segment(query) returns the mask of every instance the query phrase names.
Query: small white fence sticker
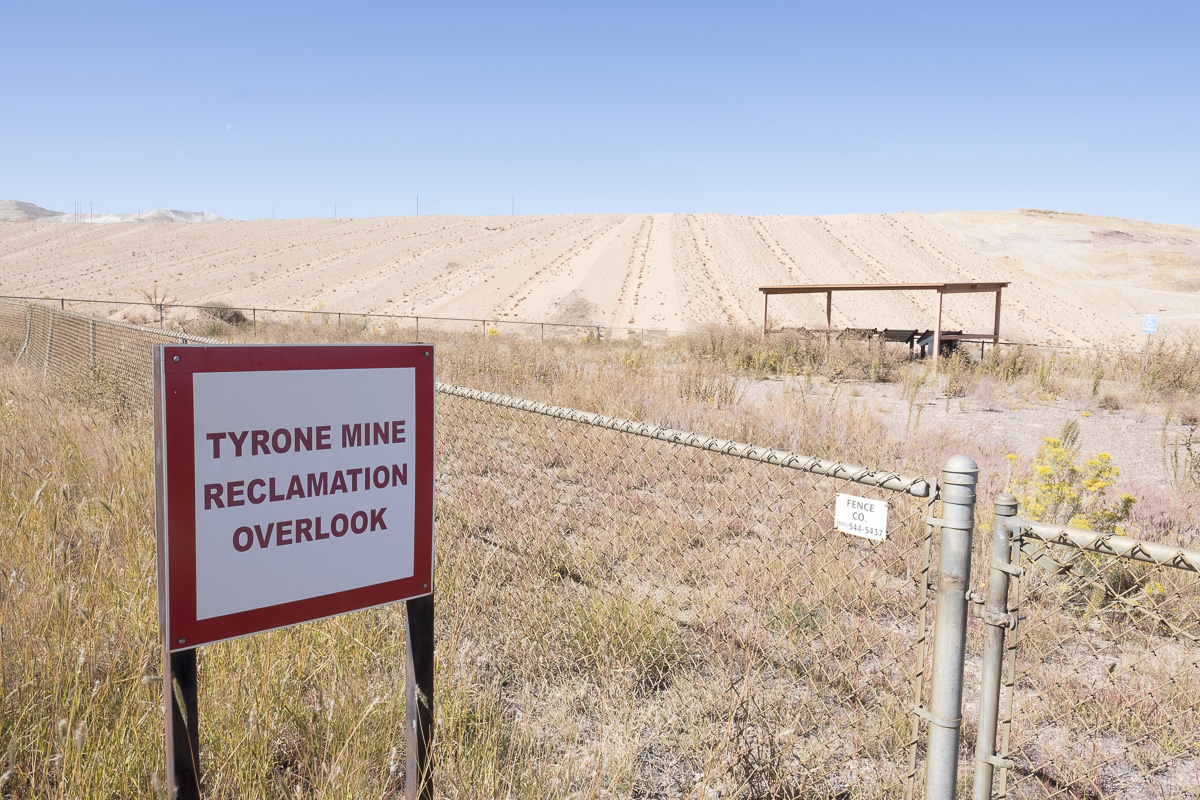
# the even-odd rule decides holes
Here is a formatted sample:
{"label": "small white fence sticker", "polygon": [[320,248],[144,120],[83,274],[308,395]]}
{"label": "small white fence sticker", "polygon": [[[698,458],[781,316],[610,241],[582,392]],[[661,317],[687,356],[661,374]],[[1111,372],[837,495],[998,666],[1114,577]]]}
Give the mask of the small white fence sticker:
{"label": "small white fence sticker", "polygon": [[840,493],[836,495],[835,512],[835,527],[841,532],[862,537],[875,541],[882,541],[886,538],[888,507],[886,501],[858,497]]}

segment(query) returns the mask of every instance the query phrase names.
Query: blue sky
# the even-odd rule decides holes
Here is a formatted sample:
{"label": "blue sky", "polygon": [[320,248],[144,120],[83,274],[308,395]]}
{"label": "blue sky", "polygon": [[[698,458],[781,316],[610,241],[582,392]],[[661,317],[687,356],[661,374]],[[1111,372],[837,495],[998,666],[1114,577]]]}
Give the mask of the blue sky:
{"label": "blue sky", "polygon": [[208,210],[230,218],[333,216],[381,216],[420,213],[505,214],[515,194],[517,213],[708,211],[742,214],[814,214],[1042,208],[1200,225],[1200,3],[454,3],[226,3],[7,3],[0,30],[0,196],[67,212],[77,200],[100,211]]}

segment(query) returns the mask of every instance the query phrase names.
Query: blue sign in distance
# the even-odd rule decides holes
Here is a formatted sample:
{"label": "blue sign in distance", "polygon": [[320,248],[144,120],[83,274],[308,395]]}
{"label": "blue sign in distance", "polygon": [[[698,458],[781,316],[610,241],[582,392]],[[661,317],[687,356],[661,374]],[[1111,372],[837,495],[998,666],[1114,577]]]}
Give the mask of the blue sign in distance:
{"label": "blue sign in distance", "polygon": [[1159,319],[1158,315],[1152,314],[1146,314],[1144,318],[1142,332],[1148,334],[1153,334],[1157,332]]}

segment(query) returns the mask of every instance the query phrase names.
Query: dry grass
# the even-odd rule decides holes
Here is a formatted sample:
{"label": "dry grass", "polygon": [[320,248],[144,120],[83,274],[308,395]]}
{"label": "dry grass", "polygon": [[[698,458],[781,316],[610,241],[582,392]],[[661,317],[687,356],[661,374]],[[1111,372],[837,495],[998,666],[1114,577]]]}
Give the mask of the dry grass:
{"label": "dry grass", "polygon": [[1200,388],[1200,340],[1193,336],[1160,337],[1142,353],[1094,351],[1058,351],[1012,346],[988,350],[983,358],[977,358],[965,348],[946,361],[942,369],[952,391],[971,392],[987,377],[998,381],[1012,392],[1047,399],[1066,396],[1089,401],[1098,409],[1113,410],[1138,404],[1152,404],[1170,408],[1191,408]]}
{"label": "dry grass", "polygon": [[[920,614],[924,505],[893,496],[893,536],[877,546],[831,532],[832,481],[448,397],[439,399],[437,788],[446,797],[724,797],[896,796],[904,780]],[[4,797],[162,796],[162,729],[154,577],[150,421],[123,406],[115,419],[102,393],[53,394],[6,366],[0,378],[0,740]],[[1140,571],[1130,583],[1103,567],[1083,588],[1111,587],[1100,595],[1038,578],[1025,581],[1031,622],[1022,636],[1022,659],[1019,796],[1041,796],[1052,783],[1099,798],[1105,785],[1147,787],[1172,797],[1171,775],[1195,762],[1196,666],[1176,629],[1194,630],[1195,608],[1176,602],[1196,585],[1159,579],[1162,595]],[[931,379],[925,369],[848,342],[817,358],[801,340],[758,349],[749,334],[706,337],[644,348],[634,341],[555,341],[449,333],[439,335],[439,379],[860,463],[899,465],[915,451],[884,436],[879,420],[843,393],[817,399],[800,380],[777,408],[745,402],[745,382],[764,375],[790,374],[900,381],[914,397]],[[382,608],[206,648],[200,653],[201,731],[207,793],[215,797],[397,797],[403,782],[404,630],[399,610]],[[987,380],[1049,393],[1095,375],[1095,363],[1045,363],[1011,350],[980,362],[954,358],[943,380],[969,394]],[[403,341],[416,331],[352,325],[259,325],[259,341]],[[1102,379],[1137,398],[1161,397],[1192,380],[1184,362],[1160,354],[1155,381],[1135,384],[1119,363]],[[1086,761],[1096,768],[1073,768],[1070,752],[1087,745],[1126,748],[1133,756]],[[1135,618],[1123,602],[1139,590],[1148,598]],[[964,754],[973,746],[973,714],[967,713]],[[971,628],[969,651],[979,652],[979,626]]]}
{"label": "dry grass", "polygon": [[[914,529],[919,507],[898,499],[895,541],[882,548],[847,547],[829,534],[828,510],[836,484],[720,456],[446,399],[441,403],[443,472],[439,489],[437,786],[447,796],[577,797],[693,793],[698,785],[744,796],[770,796],[769,787],[829,795],[867,775],[878,792],[894,792],[906,761],[905,706],[917,618],[893,610],[913,606],[920,567]],[[151,796],[162,786],[160,664],[156,627],[149,420],[125,418],[120,426],[104,413],[44,392],[12,371],[5,373],[5,508],[0,512],[3,628],[2,741],[12,744],[5,796]],[[402,782],[404,631],[396,609],[377,610],[204,648],[200,658],[203,769],[211,796],[339,796],[395,793]]]}
{"label": "dry grass", "polygon": [[1017,764],[1012,777],[1017,796],[1038,798],[1056,796],[1185,797],[1194,792],[1200,772],[1200,603],[1200,577],[1190,573],[1111,559],[1051,545],[1033,544],[1029,552],[1071,566],[1062,576],[1052,576],[1026,562],[1026,576],[1021,579],[1023,622],[1017,636],[1017,672],[1014,687],[1013,749]]}

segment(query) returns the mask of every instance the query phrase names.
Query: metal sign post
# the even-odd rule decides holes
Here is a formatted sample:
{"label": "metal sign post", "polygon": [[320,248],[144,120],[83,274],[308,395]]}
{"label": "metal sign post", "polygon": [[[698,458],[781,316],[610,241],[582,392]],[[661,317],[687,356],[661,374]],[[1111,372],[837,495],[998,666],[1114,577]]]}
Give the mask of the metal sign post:
{"label": "metal sign post", "polygon": [[1146,334],[1146,342],[1143,354],[1143,359],[1144,365],[1149,352],[1151,337],[1153,334],[1157,333],[1159,321],[1158,315],[1154,314],[1146,314],[1143,321],[1142,332]]}
{"label": "metal sign post", "polygon": [[172,797],[200,797],[196,647],[399,601],[407,601],[409,666],[408,705],[409,798],[432,796],[428,770],[433,714],[433,597],[434,370],[433,345],[157,345],[155,346],[155,428],[160,630],[163,644],[166,745]]}
{"label": "metal sign post", "polygon": [[164,648],[164,706],[166,710],[166,736],[167,766],[172,795],[177,800],[196,800],[200,799],[199,778],[199,730],[198,723],[196,650],[192,649],[171,653]]}

